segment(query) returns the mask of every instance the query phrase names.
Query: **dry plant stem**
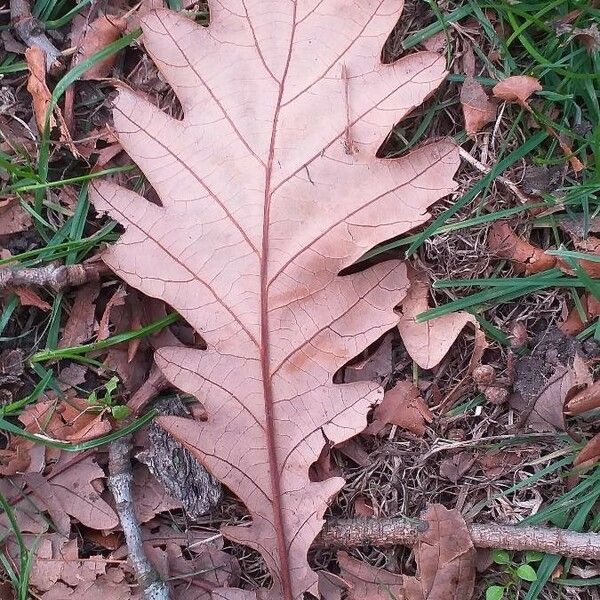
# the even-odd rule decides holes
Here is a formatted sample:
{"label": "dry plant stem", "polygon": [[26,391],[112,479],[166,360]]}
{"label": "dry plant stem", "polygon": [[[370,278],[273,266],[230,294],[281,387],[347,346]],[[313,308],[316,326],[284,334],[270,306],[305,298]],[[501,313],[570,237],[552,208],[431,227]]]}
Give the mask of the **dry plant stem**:
{"label": "dry plant stem", "polygon": [[[521,203],[526,204],[530,202],[530,199],[520,191],[517,185],[503,176],[498,176],[494,178],[512,192],[518,199]],[[491,169],[476,159],[464,149],[459,147],[459,153],[462,159],[463,159],[479,171],[485,174],[489,173]]]}
{"label": "dry plant stem", "polygon": [[38,46],[43,49],[46,55],[46,63],[48,70],[57,60],[61,53],[52,43],[48,38],[43,31],[43,27],[39,21],[32,16],[28,0],[10,0],[10,6],[11,22],[15,31],[21,40],[29,47]]}
{"label": "dry plant stem", "polygon": [[142,542],[141,530],[135,514],[132,496],[133,486],[133,475],[130,462],[131,436],[126,435],[110,443],[109,448],[109,469],[108,486],[115,500],[116,508],[125,537],[128,550],[128,555],[134,570],[139,585],[145,600],[169,600],[169,590],[167,584],[161,580],[160,576],[149,561],[144,552]]}
{"label": "dry plant stem", "polygon": [[42,267],[19,269],[0,269],[0,292],[5,289],[16,286],[28,286],[49,287],[56,292],[69,287],[82,285],[99,279],[102,274],[110,272],[102,262],[83,265],[59,265],[50,264]]}
{"label": "dry plant stem", "polygon": [[[518,526],[487,524],[470,524],[468,527],[474,546],[480,548],[498,548],[517,551],[534,550],[573,558],[596,559],[600,556],[600,534],[575,532],[563,529],[528,526]],[[341,548],[356,547],[366,543],[378,546],[405,545],[412,546],[417,542],[419,534],[427,529],[427,522],[416,519],[407,520],[400,518],[394,519],[358,519],[331,521],[327,523],[321,534],[315,541],[315,546]]]}

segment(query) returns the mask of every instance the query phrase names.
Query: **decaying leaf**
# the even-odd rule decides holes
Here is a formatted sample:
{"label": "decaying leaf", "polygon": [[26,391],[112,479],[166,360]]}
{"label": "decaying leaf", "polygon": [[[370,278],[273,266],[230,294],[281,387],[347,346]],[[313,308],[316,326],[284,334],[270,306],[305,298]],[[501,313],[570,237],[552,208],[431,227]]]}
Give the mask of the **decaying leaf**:
{"label": "decaying leaf", "polygon": [[34,290],[29,287],[21,286],[16,286],[10,289],[11,291],[16,294],[19,299],[19,301],[22,306],[32,306],[44,311],[50,311],[51,305],[37,294]]}
{"label": "decaying leaf", "polygon": [[401,317],[398,324],[399,331],[407,351],[413,360],[423,369],[431,369],[440,363],[464,327],[469,323],[478,328],[477,322],[474,316],[466,312],[461,311],[442,316],[422,323],[416,322],[416,316],[429,309],[429,284],[426,274],[410,269],[409,274],[411,286],[401,308]]}
{"label": "decaying leaf", "polygon": [[575,458],[574,463],[575,466],[590,468],[600,461],[600,433],[598,433],[586,443],[586,444],[579,452]]}
{"label": "decaying leaf", "polygon": [[95,302],[100,290],[100,282],[92,282],[78,288],[76,292],[71,310],[58,344],[58,348],[63,348],[77,345],[89,340],[93,335],[95,324]]}
{"label": "decaying leaf", "polygon": [[421,438],[425,433],[426,424],[433,420],[433,416],[428,407],[411,381],[406,380],[399,382],[390,390],[385,393],[382,402],[375,408],[372,421],[364,432],[374,435],[378,434],[387,424],[392,424],[408,430]]}
{"label": "decaying leaf", "polygon": [[[344,482],[339,478],[310,483],[308,471],[327,439],[337,444],[364,429],[368,408],[383,396],[380,386],[370,383],[332,384],[333,373],[397,323],[394,308],[409,287],[404,264],[393,260],[341,278],[336,275],[375,244],[427,221],[427,207],[456,187],[452,179],[459,162],[454,144],[444,140],[421,147],[402,159],[377,159],[376,152],[393,125],[431,94],[445,76],[443,58],[428,52],[411,54],[388,66],[380,63],[381,46],[398,19],[401,5],[394,0],[368,0],[350,5],[332,0],[317,3],[222,0],[210,4],[211,24],[206,29],[175,13],[157,10],[142,19],[145,47],[183,104],[184,121],[174,120],[128,90],[121,91],[115,103],[114,120],[120,143],[146,174],[162,201],[161,207],[109,182],[98,183],[91,196],[96,207],[120,220],[127,233],[105,256],[106,262],[131,285],[172,305],[206,341],[207,351],[162,347],[155,361],[174,385],[202,400],[210,417],[203,423],[179,417],[161,417],[158,422],[240,497],[253,517],[250,527],[224,527],[224,536],[260,550],[271,572],[274,586],[264,597],[291,600],[316,587],[317,577],[306,561],[307,550],[321,527],[327,502]],[[222,590],[218,596],[231,599],[251,596],[249,592]]]}
{"label": "decaying leaf", "polygon": [[349,587],[347,600],[404,600],[403,576],[396,574],[381,568],[378,568],[353,558],[344,552],[338,552],[338,562],[342,577]]}
{"label": "decaying leaf", "polygon": [[404,577],[405,595],[407,600],[468,600],[473,597],[475,578],[475,550],[466,523],[457,509],[449,510],[438,504],[428,506],[422,517],[428,524],[428,529],[419,535],[416,551],[416,557],[418,573],[417,577]]}
{"label": "decaying leaf", "polygon": [[565,412],[570,415],[578,415],[600,407],[600,380],[599,380],[576,393],[565,405]]}
{"label": "decaying leaf", "polygon": [[522,76],[512,76],[505,79],[498,83],[492,90],[494,96],[499,99],[510,102],[515,102],[529,110],[528,100],[533,93],[543,89],[539,81],[534,77],[520,75]]}
{"label": "decaying leaf", "polygon": [[[101,15],[94,20],[85,27],[83,33],[79,46],[76,63],[82,62],[112,43],[118,39],[126,29],[127,23],[125,19],[110,15]],[[98,61],[81,76],[81,80],[89,80],[100,79],[109,76],[115,64],[118,54],[114,53],[102,60]]]}
{"label": "decaying leaf", "polygon": [[513,232],[509,224],[503,221],[496,221],[490,229],[488,239],[488,247],[497,257],[509,259],[514,265],[515,271],[528,275],[536,273],[552,268],[556,263],[556,257],[545,254],[543,250],[522,239]]}
{"label": "decaying leaf", "polygon": [[582,319],[580,314],[576,307],[573,307],[569,313],[567,319],[561,324],[559,328],[564,334],[573,336],[584,330],[586,326],[600,316],[600,301],[590,294],[585,294],[581,299],[581,303],[587,320],[586,324]]}
{"label": "decaying leaf", "polygon": [[383,383],[391,374],[393,369],[392,358],[392,354],[393,350],[392,345],[394,338],[393,332],[388,332],[374,351],[362,360],[353,363],[345,368],[343,382],[350,383],[360,381],[377,381]]}
{"label": "decaying leaf", "polygon": [[472,77],[467,76],[461,88],[460,97],[465,123],[465,129],[468,135],[473,135],[479,131],[486,125],[495,120],[496,116],[497,106],[496,102],[488,96],[481,84]]}
{"label": "decaying leaf", "polygon": [[0,236],[8,235],[21,232],[29,229],[32,225],[32,221],[30,216],[21,206],[17,198],[0,199]]}

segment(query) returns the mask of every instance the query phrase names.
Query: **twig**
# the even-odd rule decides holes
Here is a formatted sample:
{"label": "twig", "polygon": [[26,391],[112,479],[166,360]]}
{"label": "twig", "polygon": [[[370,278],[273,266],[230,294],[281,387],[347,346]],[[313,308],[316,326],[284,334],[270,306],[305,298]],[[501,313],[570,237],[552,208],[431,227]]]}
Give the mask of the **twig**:
{"label": "twig", "polygon": [[129,557],[144,599],[149,600],[169,600],[169,589],[158,573],[150,563],[143,550],[141,530],[135,514],[132,497],[133,483],[133,476],[130,459],[131,441],[131,435],[126,435],[114,441],[109,444],[109,469],[108,486],[115,500],[116,508],[125,537]]}
{"label": "twig", "polygon": [[53,66],[58,59],[61,53],[52,43],[45,34],[42,25],[37,19],[33,17],[27,0],[10,0],[10,6],[11,22],[14,29],[20,39],[29,47],[38,46],[42,48],[46,55],[46,62],[48,70]]}
{"label": "twig", "polygon": [[[505,177],[499,175],[494,178],[507,188],[524,204],[528,204],[531,200],[521,192],[517,185]],[[491,171],[491,169],[476,159],[469,153],[459,146],[459,153],[462,158],[472,166],[482,173],[487,174]]]}
{"label": "twig", "polygon": [[73,265],[60,265],[51,264],[41,267],[17,269],[0,269],[0,294],[4,289],[16,286],[26,286],[49,287],[55,291],[59,291],[68,287],[77,286],[99,279],[102,274],[110,272],[104,263],[97,262]]}
{"label": "twig", "polygon": [[[485,525],[471,524],[468,526],[474,546],[480,548],[498,548],[517,551],[534,550],[562,556],[596,560],[600,555],[600,534],[590,533],[582,533],[554,528],[489,524]],[[418,535],[427,529],[427,522],[418,520],[398,519],[356,519],[329,521],[315,542],[315,546],[340,548],[355,547],[366,543],[378,546],[405,545],[411,546],[417,542]]]}

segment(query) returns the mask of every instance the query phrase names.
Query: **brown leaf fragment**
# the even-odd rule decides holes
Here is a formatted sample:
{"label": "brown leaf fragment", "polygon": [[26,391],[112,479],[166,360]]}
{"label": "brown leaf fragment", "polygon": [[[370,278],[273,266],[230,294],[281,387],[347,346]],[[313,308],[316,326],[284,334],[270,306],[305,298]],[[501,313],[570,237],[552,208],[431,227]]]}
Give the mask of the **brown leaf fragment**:
{"label": "brown leaf fragment", "polygon": [[90,339],[94,333],[95,321],[95,302],[100,290],[100,282],[91,282],[77,289],[69,316],[67,320],[58,344],[59,349],[78,345]]}
{"label": "brown leaf fragment", "polygon": [[158,515],[159,513],[181,508],[181,502],[174,499],[169,496],[163,486],[153,477],[145,466],[139,466],[134,469],[134,476],[133,499],[135,512],[139,522],[144,523],[149,521]]}
{"label": "brown leaf fragment", "polygon": [[588,468],[592,467],[600,461],[600,433],[598,433],[586,443],[586,445],[580,450],[575,459],[573,464],[576,466]]}
{"label": "brown leaf fragment", "polygon": [[574,336],[584,330],[587,325],[588,325],[600,315],[600,301],[595,298],[592,294],[585,294],[581,299],[581,303],[585,312],[586,322],[583,321],[579,312],[575,306],[570,311],[565,321],[559,327],[560,331],[567,335]]}
{"label": "brown leaf fragment", "polygon": [[394,333],[388,332],[373,353],[362,360],[346,367],[344,373],[344,383],[349,383],[361,381],[375,381],[382,382],[391,375],[393,369],[392,360],[392,343],[394,339]]}
{"label": "brown leaf fragment", "polygon": [[498,83],[492,90],[493,95],[498,99],[510,102],[515,102],[527,109],[531,110],[527,101],[534,92],[539,91],[543,89],[540,83],[536,78],[529,76],[511,76]]}
{"label": "brown leaf fragment", "polygon": [[497,107],[496,102],[488,96],[481,84],[472,77],[468,76],[465,80],[461,87],[460,98],[465,124],[465,129],[468,135],[473,135],[479,131],[486,125],[495,120]]}
{"label": "brown leaf fragment", "polygon": [[591,385],[580,391],[567,401],[565,405],[565,413],[572,416],[576,416],[600,407],[600,379]]}
{"label": "brown leaf fragment", "polygon": [[[402,301],[409,284],[404,263],[392,260],[338,277],[374,245],[428,221],[428,207],[457,187],[452,179],[459,163],[456,145],[449,140],[431,142],[393,161],[377,157],[377,151],[395,124],[435,91],[446,75],[444,58],[428,52],[411,53],[391,64],[381,64],[381,49],[402,12],[397,0],[367,0],[350,4],[324,0],[311,9],[302,3],[249,0],[242,9],[235,0],[210,3],[211,24],[206,28],[177,13],[157,9],[141,19],[146,50],[182,104],[183,120],[174,119],[128,89],[118,91],[113,118],[120,144],[147,176],[161,203],[152,203],[131,191],[104,180],[95,184],[90,196],[97,209],[117,218],[127,232],[102,257],[131,286],[172,306],[206,342],[206,350],[168,346],[157,351],[155,361],[174,386],[197,397],[207,409],[208,421],[162,416],[156,421],[241,499],[253,518],[250,526],[226,526],[221,530],[227,538],[261,552],[274,582],[262,597],[296,600],[308,591],[316,592],[317,576],[308,565],[307,552],[323,524],[324,511],[344,482],[340,477],[311,483],[308,470],[326,444],[339,444],[363,430],[370,407],[382,398],[382,388],[373,382],[334,384],[333,374],[398,323],[393,307]],[[318,125],[313,117],[325,106],[333,107]],[[251,596],[250,592],[231,591],[229,597]]]}
{"label": "brown leaf fragment", "polygon": [[441,461],[439,471],[440,476],[456,484],[466,473],[468,473],[475,462],[476,458],[471,452],[458,452],[450,457]]}
{"label": "brown leaf fragment", "polygon": [[[595,255],[596,257],[600,257],[600,238],[589,235],[586,239],[574,242],[577,249],[582,252]],[[583,259],[577,259],[577,263],[593,278],[600,278],[600,262]]]}
{"label": "brown leaf fragment", "polygon": [[376,435],[388,424],[396,425],[411,432],[420,437],[425,434],[427,424],[432,422],[433,416],[428,407],[411,381],[399,381],[393,388],[385,393],[382,401],[375,409],[373,415],[373,422],[366,428],[365,433]]}
{"label": "brown leaf fragment", "polygon": [[417,577],[404,577],[404,581],[406,600],[469,600],[473,597],[476,570],[475,565],[475,550],[464,519],[456,509],[449,510],[438,504],[429,505],[422,517],[428,522],[428,530],[420,533],[416,547]]}
{"label": "brown leaf fragment", "polygon": [[[80,43],[75,64],[82,62],[117,40],[125,30],[127,26],[126,20],[112,15],[101,15],[91,22],[85,29]],[[105,78],[110,75],[118,57],[118,53],[114,53],[102,60],[98,61],[81,76],[81,80],[92,80]]]}
{"label": "brown leaf fragment", "polygon": [[351,600],[404,600],[403,580],[402,576],[383,569],[375,567],[352,557],[345,552],[338,552],[337,558],[340,569],[340,574],[349,587],[347,598]]}
{"label": "brown leaf fragment", "polygon": [[423,369],[431,369],[440,363],[464,327],[469,323],[478,328],[477,322],[474,316],[466,312],[461,311],[446,315],[422,323],[416,322],[416,317],[429,308],[429,283],[426,275],[422,272],[417,272],[410,268],[409,273],[411,286],[401,306],[401,315],[398,328],[407,351],[413,360]]}
{"label": "brown leaf fragment", "polygon": [[111,336],[110,328],[112,311],[116,308],[124,305],[127,294],[125,287],[126,286],[120,285],[115,291],[107,303],[104,310],[98,326],[97,340],[100,341],[106,339]]}
{"label": "brown leaf fragment", "polygon": [[17,198],[10,198],[8,199],[0,200],[0,236],[2,236],[19,233],[28,229],[32,226],[32,221],[31,217],[21,206]]}
{"label": "brown leaf fragment", "polygon": [[38,308],[43,311],[47,311],[51,308],[50,304],[38,295],[35,291],[28,287],[22,286],[16,286],[11,288],[11,291],[17,295],[22,306],[32,306]]}
{"label": "brown leaf fragment", "polygon": [[522,239],[514,233],[508,223],[501,221],[496,221],[490,229],[488,239],[488,246],[491,252],[497,257],[509,259],[514,265],[516,271],[528,275],[540,272],[554,267],[556,263],[556,257],[545,254],[543,250]]}
{"label": "brown leaf fragment", "polygon": [[583,45],[590,54],[591,54],[600,49],[600,30],[597,23],[593,23],[592,25],[583,28],[575,27],[564,22],[556,27],[557,33],[568,35],[568,40],[573,40]]}
{"label": "brown leaf fragment", "polygon": [[527,409],[531,411],[525,420],[525,424],[532,429],[539,432],[552,431],[563,431],[566,429],[564,412],[565,400],[568,394],[576,384],[573,369],[560,366],[552,377],[548,380],[535,401],[532,406]]}

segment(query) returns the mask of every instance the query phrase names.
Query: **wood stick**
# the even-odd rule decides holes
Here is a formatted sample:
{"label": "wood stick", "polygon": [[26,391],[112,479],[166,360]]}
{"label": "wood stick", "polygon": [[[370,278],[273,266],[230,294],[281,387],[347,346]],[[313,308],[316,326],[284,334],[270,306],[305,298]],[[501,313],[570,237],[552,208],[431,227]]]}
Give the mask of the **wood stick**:
{"label": "wood stick", "polygon": [[[581,533],[562,529],[531,526],[522,526],[487,524],[467,524],[474,546],[480,548],[495,548],[518,551],[533,550],[569,557],[598,560],[600,556],[600,534],[590,533]],[[427,522],[416,519],[378,519],[372,518],[329,521],[315,541],[315,546],[320,547],[343,548],[356,547],[366,543],[378,546],[406,545],[411,546],[417,542],[418,535],[427,529]]]}
{"label": "wood stick", "polygon": [[55,291],[59,291],[68,287],[77,286],[99,279],[102,274],[112,272],[101,262],[97,261],[84,264],[70,265],[60,265],[50,264],[40,267],[17,269],[0,269],[0,291],[15,286],[26,286],[49,287]]}

